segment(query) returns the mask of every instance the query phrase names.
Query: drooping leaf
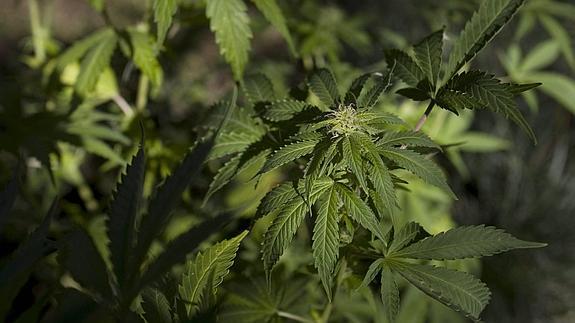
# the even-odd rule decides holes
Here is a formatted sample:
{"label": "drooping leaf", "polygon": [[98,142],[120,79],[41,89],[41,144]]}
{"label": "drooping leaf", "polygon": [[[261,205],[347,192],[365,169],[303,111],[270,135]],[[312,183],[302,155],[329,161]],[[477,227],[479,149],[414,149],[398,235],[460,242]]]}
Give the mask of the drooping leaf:
{"label": "drooping leaf", "polygon": [[425,74],[412,58],[407,54],[400,50],[395,49],[385,50],[385,58],[388,66],[395,66],[394,73],[403,81],[410,86],[417,87],[421,80],[426,79]]}
{"label": "drooping leaf", "polygon": [[525,0],[484,0],[477,11],[468,22],[456,42],[450,56],[446,74],[446,78],[450,78],[455,74],[481,50],[500,30],[512,17]]}
{"label": "drooping leaf", "polygon": [[293,56],[297,56],[297,54],[291,35],[287,26],[286,20],[280,8],[275,0],[252,0],[258,9],[265,17],[280,33],[286,41]]}
{"label": "drooping leaf", "polygon": [[546,244],[524,241],[516,238],[500,229],[488,226],[478,225],[480,226],[466,226],[453,229],[447,231],[421,240],[393,253],[394,257],[445,260],[459,259],[489,256],[515,249],[534,248],[544,247]]}
{"label": "drooping leaf", "polygon": [[383,266],[381,273],[381,296],[384,309],[384,312],[388,322],[395,322],[395,318],[396,318],[399,311],[400,298],[399,295],[399,289],[396,281],[391,270],[390,270],[388,266]]}
{"label": "drooping leaf", "polygon": [[239,0],[211,0],[206,2],[206,15],[210,21],[210,28],[215,34],[216,42],[220,48],[220,52],[231,66],[235,80],[241,80],[245,66],[248,60],[248,53],[250,49],[250,40],[253,36],[249,26],[249,17],[247,14],[247,8],[243,1]]}
{"label": "drooping leaf", "polygon": [[287,248],[291,242],[301,222],[309,210],[309,205],[313,205],[320,196],[324,192],[332,185],[333,181],[329,178],[319,179],[315,182],[307,201],[301,195],[295,198],[288,200],[274,219],[264,235],[264,240],[262,254],[264,265],[266,272],[270,271]]}
{"label": "drooping leaf", "polygon": [[435,32],[425,38],[420,42],[414,46],[414,51],[416,62],[421,69],[426,74],[427,78],[431,83],[434,88],[438,79],[442,61],[443,36],[444,30],[442,29]]}
{"label": "drooping leaf", "polygon": [[426,147],[440,149],[440,146],[431,140],[427,135],[422,132],[406,131],[399,131],[397,132],[386,132],[381,139],[377,141],[377,146],[387,146],[391,147],[399,145],[404,145],[418,147]]}
{"label": "drooping leaf", "polygon": [[[231,239],[222,241],[200,253],[191,260],[187,262],[181,282],[179,285],[179,295],[187,304],[188,315],[193,313],[201,300],[203,291],[207,289],[215,293],[217,287],[222,283],[224,278],[229,272],[230,267],[232,266],[241,242],[249,231],[244,231],[239,235]],[[212,279],[208,278],[212,275]]]}
{"label": "drooping leaf", "polygon": [[260,173],[265,173],[292,161],[296,160],[296,159],[309,154],[313,151],[314,147],[319,143],[319,138],[314,140],[308,140],[291,143],[284,146],[277,150],[265,164]]}
{"label": "drooping leaf", "polygon": [[154,0],[153,6],[154,12],[154,21],[157,25],[157,38],[156,43],[158,47],[162,46],[164,42],[169,29],[171,27],[174,15],[175,15],[178,9],[178,4],[179,0]]}
{"label": "drooping leaf", "polygon": [[311,106],[307,103],[302,101],[289,99],[276,101],[271,102],[269,108],[264,112],[263,117],[268,120],[276,122],[281,121],[289,120],[296,114]]}
{"label": "drooping leaf", "polygon": [[[133,49],[132,56],[134,63],[151,82],[155,86],[161,85],[163,78],[163,71],[161,65],[156,57],[153,40],[147,33],[146,33],[133,30],[129,32],[131,44],[131,48]],[[159,1],[162,2],[170,2],[168,1]]]}
{"label": "drooping leaf", "polygon": [[164,294],[157,289],[153,288],[146,288],[142,293],[142,303],[141,305],[144,312],[144,315],[143,315],[147,322],[168,323],[173,323],[170,304],[168,300]]}
{"label": "drooping leaf", "polygon": [[448,185],[445,176],[439,167],[434,163],[432,161],[417,153],[406,149],[401,149],[388,147],[381,150],[382,155],[396,163],[401,167],[411,172],[425,181],[442,189],[455,198],[455,196]]}
{"label": "drooping leaf", "polygon": [[314,263],[329,299],[331,300],[331,289],[333,274],[339,255],[339,227],[338,225],[340,217],[338,210],[339,204],[337,193],[334,187],[330,187],[322,196],[318,201],[318,213],[313,232],[313,244],[312,244]]}
{"label": "drooping leaf", "polygon": [[259,102],[271,101],[275,100],[275,96],[272,82],[264,74],[258,73],[256,74],[249,75],[244,78],[243,87],[244,93],[253,106],[254,105]]}
{"label": "drooping leaf", "polygon": [[413,285],[428,295],[454,310],[460,312],[471,319],[478,320],[480,314],[488,303],[490,298],[490,292],[486,285],[476,278],[469,274],[462,272],[439,267],[435,267],[426,265],[410,264],[399,262],[390,262],[391,268],[402,276]]}
{"label": "drooping leaf", "polygon": [[122,174],[120,181],[117,186],[110,208],[107,224],[107,232],[113,269],[119,286],[123,286],[126,279],[130,272],[129,266],[130,264],[131,253],[135,245],[136,221],[141,202],[142,192],[145,170],[145,155],[143,147],[140,147],[137,153],[133,158],[131,164],[126,167],[126,175]]}
{"label": "drooping leaf", "polygon": [[448,87],[468,93],[485,105],[489,109],[497,113],[500,113],[510,119],[523,129],[534,143],[536,143],[535,135],[532,129],[521,113],[513,96],[513,93],[509,92],[507,86],[492,76],[480,71],[473,71],[460,74],[452,79],[448,85]]}
{"label": "drooping leaf", "polygon": [[357,222],[363,227],[377,236],[379,239],[384,240],[385,236],[380,225],[377,217],[370,207],[353,192],[347,187],[341,183],[337,183],[336,186],[338,193],[351,218]]}
{"label": "drooping leaf", "polygon": [[115,50],[117,43],[117,38],[114,32],[108,32],[105,37],[99,40],[87,53],[81,62],[79,74],[75,84],[75,89],[80,95],[85,96],[89,95],[94,89],[101,74],[110,63],[111,57]]}
{"label": "drooping leaf", "polygon": [[74,279],[84,287],[89,289],[97,293],[102,297],[112,297],[112,293],[109,281],[108,273],[105,262],[96,247],[91,236],[89,236],[84,230],[80,229],[73,232],[65,241],[64,246],[59,255],[61,264],[69,271]]}
{"label": "drooping leaf", "polygon": [[338,91],[337,84],[334,77],[329,69],[322,68],[316,70],[309,76],[308,83],[310,89],[321,101],[326,107],[332,107],[336,105],[339,101],[339,95]]}

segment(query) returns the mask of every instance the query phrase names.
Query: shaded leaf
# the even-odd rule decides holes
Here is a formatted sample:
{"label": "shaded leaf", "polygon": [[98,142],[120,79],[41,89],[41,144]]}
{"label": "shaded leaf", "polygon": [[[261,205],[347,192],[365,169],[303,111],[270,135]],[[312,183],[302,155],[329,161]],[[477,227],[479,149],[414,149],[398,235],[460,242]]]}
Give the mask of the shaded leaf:
{"label": "shaded leaf", "polygon": [[363,227],[371,232],[380,239],[383,241],[385,236],[380,226],[379,221],[374,213],[369,206],[347,187],[341,183],[337,183],[336,186],[340,197],[351,218],[357,222]]}
{"label": "shaded leaf", "polygon": [[324,105],[328,107],[332,107],[336,105],[339,101],[339,95],[336,82],[334,77],[329,69],[322,68],[314,71],[312,73],[309,77],[308,82],[310,90],[319,98]]}
{"label": "shaded leaf", "polygon": [[431,34],[414,46],[414,53],[417,64],[426,75],[431,84],[435,87],[436,83],[438,79],[442,61],[442,56],[443,38],[444,30],[442,29]]}
{"label": "shaded leaf", "polygon": [[403,81],[410,86],[417,87],[420,81],[426,78],[425,74],[412,58],[407,54],[400,50],[395,49],[385,50],[385,58],[388,66],[395,66],[394,73]]}

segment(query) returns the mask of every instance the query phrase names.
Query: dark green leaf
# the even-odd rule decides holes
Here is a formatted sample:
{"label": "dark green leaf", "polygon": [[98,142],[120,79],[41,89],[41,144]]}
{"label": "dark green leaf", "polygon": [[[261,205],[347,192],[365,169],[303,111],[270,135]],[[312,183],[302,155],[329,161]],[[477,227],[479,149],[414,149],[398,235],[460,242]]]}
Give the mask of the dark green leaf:
{"label": "dark green leaf", "polygon": [[417,64],[426,75],[431,84],[435,87],[438,79],[442,61],[443,38],[444,30],[442,29],[435,32],[425,38],[420,42],[414,46],[414,53]]}
{"label": "dark green leaf", "polygon": [[316,70],[309,76],[308,81],[309,87],[312,92],[319,98],[324,105],[328,107],[332,107],[336,105],[339,101],[339,95],[336,82],[331,72],[328,69],[322,68]]}
{"label": "dark green leaf", "polygon": [[411,86],[416,87],[420,81],[426,78],[425,74],[412,58],[407,54],[400,50],[394,49],[384,51],[387,64],[390,67],[395,65],[394,73],[403,81],[407,84]]}

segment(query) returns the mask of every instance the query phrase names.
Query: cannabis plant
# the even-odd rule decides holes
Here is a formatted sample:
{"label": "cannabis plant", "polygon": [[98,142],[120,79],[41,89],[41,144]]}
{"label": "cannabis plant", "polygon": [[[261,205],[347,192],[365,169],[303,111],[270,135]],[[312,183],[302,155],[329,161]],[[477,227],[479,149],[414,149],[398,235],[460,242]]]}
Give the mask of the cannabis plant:
{"label": "cannabis plant", "polygon": [[[243,89],[250,105],[238,111],[215,145],[211,158],[230,157],[212,181],[208,197],[248,166],[258,165],[260,175],[292,164],[289,182],[283,183],[267,194],[260,204],[256,215],[269,218],[271,222],[263,238],[262,257],[264,268],[268,276],[288,247],[307,214],[313,219],[313,253],[314,263],[328,298],[333,299],[332,286],[336,265],[342,257],[374,259],[365,275],[362,286],[366,286],[381,272],[381,293],[388,320],[393,321],[398,311],[399,293],[395,276],[399,275],[431,297],[476,321],[489,300],[489,291],[484,284],[469,274],[422,262],[428,260],[448,260],[483,257],[514,249],[540,247],[544,244],[522,241],[498,229],[482,226],[460,227],[432,237],[416,223],[408,223],[398,215],[396,191],[409,179],[406,172],[442,189],[455,198],[442,171],[429,157],[443,149],[419,130],[435,105],[457,114],[464,109],[481,110],[486,109],[502,114],[520,126],[535,143],[535,135],[519,110],[514,97],[520,93],[536,87],[539,83],[521,84],[505,83],[486,72],[475,70],[461,72],[462,68],[482,49],[509,20],[524,1],[518,0],[495,0],[484,2],[468,23],[453,47],[447,64],[442,64],[444,31],[437,31],[410,48],[410,53],[394,49],[385,51],[389,69],[384,73],[367,73],[355,79],[343,96],[331,72],[325,68],[317,69],[309,75],[305,84],[286,98],[278,99],[269,80],[264,75],[255,75],[245,80]],[[396,78],[409,86],[398,90],[399,94],[417,101],[429,101],[428,107],[413,131],[398,117],[378,110],[377,105]],[[361,241],[363,232],[368,232],[367,241]],[[339,255],[342,246],[347,253]],[[351,237],[345,238],[343,232],[350,233]]]}

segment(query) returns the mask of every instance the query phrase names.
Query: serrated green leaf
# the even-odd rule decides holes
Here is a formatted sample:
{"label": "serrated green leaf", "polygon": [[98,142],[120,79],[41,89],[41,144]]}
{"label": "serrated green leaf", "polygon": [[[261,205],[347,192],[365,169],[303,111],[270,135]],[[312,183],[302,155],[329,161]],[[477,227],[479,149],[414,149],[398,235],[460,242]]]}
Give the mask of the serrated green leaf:
{"label": "serrated green leaf", "polygon": [[454,310],[460,312],[471,319],[478,320],[480,314],[488,303],[490,298],[490,292],[484,283],[471,275],[463,272],[448,269],[440,267],[436,267],[425,265],[409,264],[395,261],[389,263],[392,270],[397,272],[413,285],[428,295]]}
{"label": "serrated green leaf", "polygon": [[340,217],[339,210],[339,200],[335,189],[333,186],[325,192],[318,201],[318,212],[313,231],[313,244],[312,244],[314,263],[319,275],[327,295],[330,300],[332,295],[331,287],[333,278],[333,274],[339,255],[339,227],[338,225]]}
{"label": "serrated green leaf", "polygon": [[75,84],[75,89],[80,95],[85,96],[89,95],[94,89],[101,74],[110,63],[111,57],[115,50],[117,43],[117,38],[115,33],[106,33],[106,36],[99,40],[98,43],[91,48],[81,62],[79,74]]}
{"label": "serrated green leaf", "polygon": [[308,103],[301,101],[289,99],[285,99],[283,100],[275,101],[271,102],[269,108],[264,112],[263,117],[268,120],[276,122],[281,121],[289,120],[296,114],[304,110],[309,107],[312,107]]}
{"label": "serrated green leaf", "polygon": [[478,226],[466,226],[457,228],[426,238],[393,253],[394,257],[426,259],[448,260],[480,257],[493,255],[515,249],[533,248],[537,248],[545,246],[545,244],[531,242],[520,240],[507,233],[500,229],[480,225]]}
{"label": "serrated green leaf", "polygon": [[[186,302],[187,306],[188,315],[194,313],[201,300],[202,294],[206,288],[214,293],[219,285],[222,283],[224,278],[229,272],[230,267],[232,266],[241,242],[249,232],[245,231],[239,235],[231,239],[222,241],[209,248],[204,251],[197,254],[193,259],[188,261],[178,288],[179,292],[180,298]],[[208,279],[211,274],[213,279]],[[212,286],[205,286],[210,283]]]}
{"label": "serrated green leaf", "polygon": [[418,147],[427,147],[432,148],[441,149],[439,145],[432,141],[427,135],[422,132],[406,131],[400,131],[396,132],[386,132],[381,139],[377,141],[377,146],[387,146],[392,147],[398,145],[402,145]]}
{"label": "serrated green leaf", "polygon": [[364,166],[364,162],[362,156],[362,148],[359,141],[352,136],[346,136],[342,141],[342,147],[343,159],[350,169],[355,177],[357,178],[361,188],[366,192],[368,192],[368,186],[366,176],[366,171]]}
{"label": "serrated green leaf", "polygon": [[399,289],[392,272],[388,266],[383,266],[381,273],[381,297],[384,309],[384,312],[388,322],[390,323],[395,322],[399,309],[400,302]]}
{"label": "serrated green leaf", "polygon": [[260,139],[260,137],[249,133],[241,132],[227,132],[219,135],[213,148],[209,156],[210,160],[219,158],[246,150],[248,146]]}
{"label": "serrated green leaf", "polygon": [[213,194],[219,190],[228,183],[229,183],[236,173],[242,157],[239,153],[238,155],[234,156],[221,167],[220,168],[210,184],[208,191],[205,196],[203,204],[205,204]]}
{"label": "serrated green leaf", "polygon": [[308,140],[291,143],[286,145],[275,151],[273,155],[266,162],[260,173],[265,173],[292,161],[296,160],[296,159],[312,153],[315,147],[320,141],[318,138],[314,140]]}
{"label": "serrated green leaf", "polygon": [[252,0],[258,9],[265,17],[280,33],[286,41],[293,56],[297,56],[296,50],[284,16],[280,8],[275,0]]}
{"label": "serrated green leaf", "polygon": [[421,80],[426,79],[425,74],[412,58],[407,54],[400,50],[395,49],[385,50],[385,58],[388,66],[395,66],[394,73],[403,81],[410,86],[417,87]]}
{"label": "serrated green leaf", "polygon": [[333,185],[333,181],[329,178],[325,178],[316,180],[307,200],[300,195],[287,201],[283,206],[281,210],[274,219],[264,235],[264,240],[262,252],[262,256],[265,270],[269,273],[291,242],[301,222],[309,210],[310,205],[313,205],[322,194]]}
{"label": "serrated green leaf", "polygon": [[468,93],[485,105],[489,109],[497,113],[500,113],[514,122],[525,131],[532,141],[536,144],[536,138],[532,129],[519,110],[512,93],[508,91],[508,87],[492,76],[480,71],[471,71],[459,75],[455,77],[448,83],[448,87]]}
{"label": "serrated green leaf", "polygon": [[538,87],[542,85],[542,83],[528,83],[520,84],[510,83],[506,83],[507,89],[509,92],[516,96],[522,93]]}
{"label": "serrated green leaf", "polygon": [[450,55],[449,62],[447,69],[446,77],[450,78],[454,75],[482,49],[500,30],[512,17],[525,0],[484,0],[477,11],[468,22],[456,42]]}
{"label": "serrated green leaf", "polygon": [[436,85],[441,67],[442,60],[443,38],[444,30],[442,29],[431,34],[414,46],[414,53],[417,64],[426,75],[433,87]]}
{"label": "serrated green leaf", "polygon": [[385,157],[393,161],[403,168],[411,172],[425,181],[442,189],[453,197],[455,198],[454,194],[448,186],[445,176],[439,167],[430,160],[419,154],[410,150],[388,147],[381,149],[381,154]]}
{"label": "serrated green leaf", "polygon": [[260,217],[270,213],[275,210],[279,210],[284,204],[298,196],[298,193],[293,183],[283,183],[272,190],[265,195],[260,202],[256,212],[256,217]]}
{"label": "serrated green leaf", "polygon": [[178,7],[178,0],[154,0],[153,6],[154,12],[154,21],[157,25],[157,38],[156,43],[158,47],[161,47],[165,40],[168,31],[172,24],[173,18],[177,11]]}
{"label": "serrated green leaf", "polygon": [[430,99],[431,98],[429,94],[425,91],[422,90],[418,88],[413,87],[411,88],[404,88],[397,91],[396,93],[413,100],[416,101],[425,101]]}
{"label": "serrated green leaf", "polygon": [[107,144],[103,141],[92,137],[83,137],[82,141],[84,149],[89,152],[104,158],[116,164],[120,165],[125,162],[123,158]]}
{"label": "serrated green leaf", "polygon": [[374,234],[378,239],[384,240],[385,235],[383,232],[376,215],[369,206],[347,187],[340,183],[336,183],[337,190],[341,199],[351,218],[357,222],[363,227]]}
{"label": "serrated green leaf", "polygon": [[451,89],[445,89],[440,92],[437,97],[435,101],[439,107],[447,110],[459,115],[459,111],[465,109],[480,109],[485,107],[485,104],[475,97],[469,93],[464,92]]}
{"label": "serrated green leaf", "polygon": [[144,312],[144,315],[143,315],[147,322],[168,323],[172,323],[172,317],[170,304],[167,299],[165,295],[158,290],[154,288],[147,288],[142,293],[142,303],[141,305]]}
{"label": "serrated green leaf", "polygon": [[404,123],[400,118],[394,115],[389,113],[379,112],[374,112],[370,111],[368,112],[361,112],[356,115],[356,119],[361,122],[363,128],[367,129],[373,134],[380,133],[380,132],[389,130],[389,125],[400,125]]}
{"label": "serrated green leaf", "polygon": [[163,71],[161,66],[156,57],[153,40],[147,33],[132,30],[129,32],[132,48],[133,49],[132,56],[135,65],[141,70],[143,74],[147,76],[153,85],[157,87],[163,82]]}
{"label": "serrated green leaf", "polygon": [[329,69],[322,68],[316,70],[312,72],[308,79],[308,84],[310,89],[321,101],[326,107],[332,107],[336,105],[339,101],[339,95],[336,82],[334,77]]}
{"label": "serrated green leaf", "polygon": [[110,254],[112,264],[116,279],[120,287],[124,286],[127,277],[130,273],[130,264],[131,254],[135,241],[136,223],[141,201],[145,170],[145,155],[143,147],[140,147],[136,155],[132,158],[132,162],[126,167],[126,173],[122,175],[111,203],[106,227],[109,240]]}
{"label": "serrated green leaf", "polygon": [[248,53],[250,49],[250,41],[252,34],[249,24],[249,17],[247,14],[247,8],[243,1],[239,0],[211,0],[206,2],[206,15],[210,21],[210,28],[215,34],[216,42],[220,48],[220,52],[231,66],[235,80],[241,80],[245,66],[248,60]]}
{"label": "serrated green leaf", "polygon": [[244,93],[253,106],[254,105],[259,102],[271,101],[275,100],[275,96],[272,82],[263,74],[259,73],[245,77],[244,81],[242,84]]}

